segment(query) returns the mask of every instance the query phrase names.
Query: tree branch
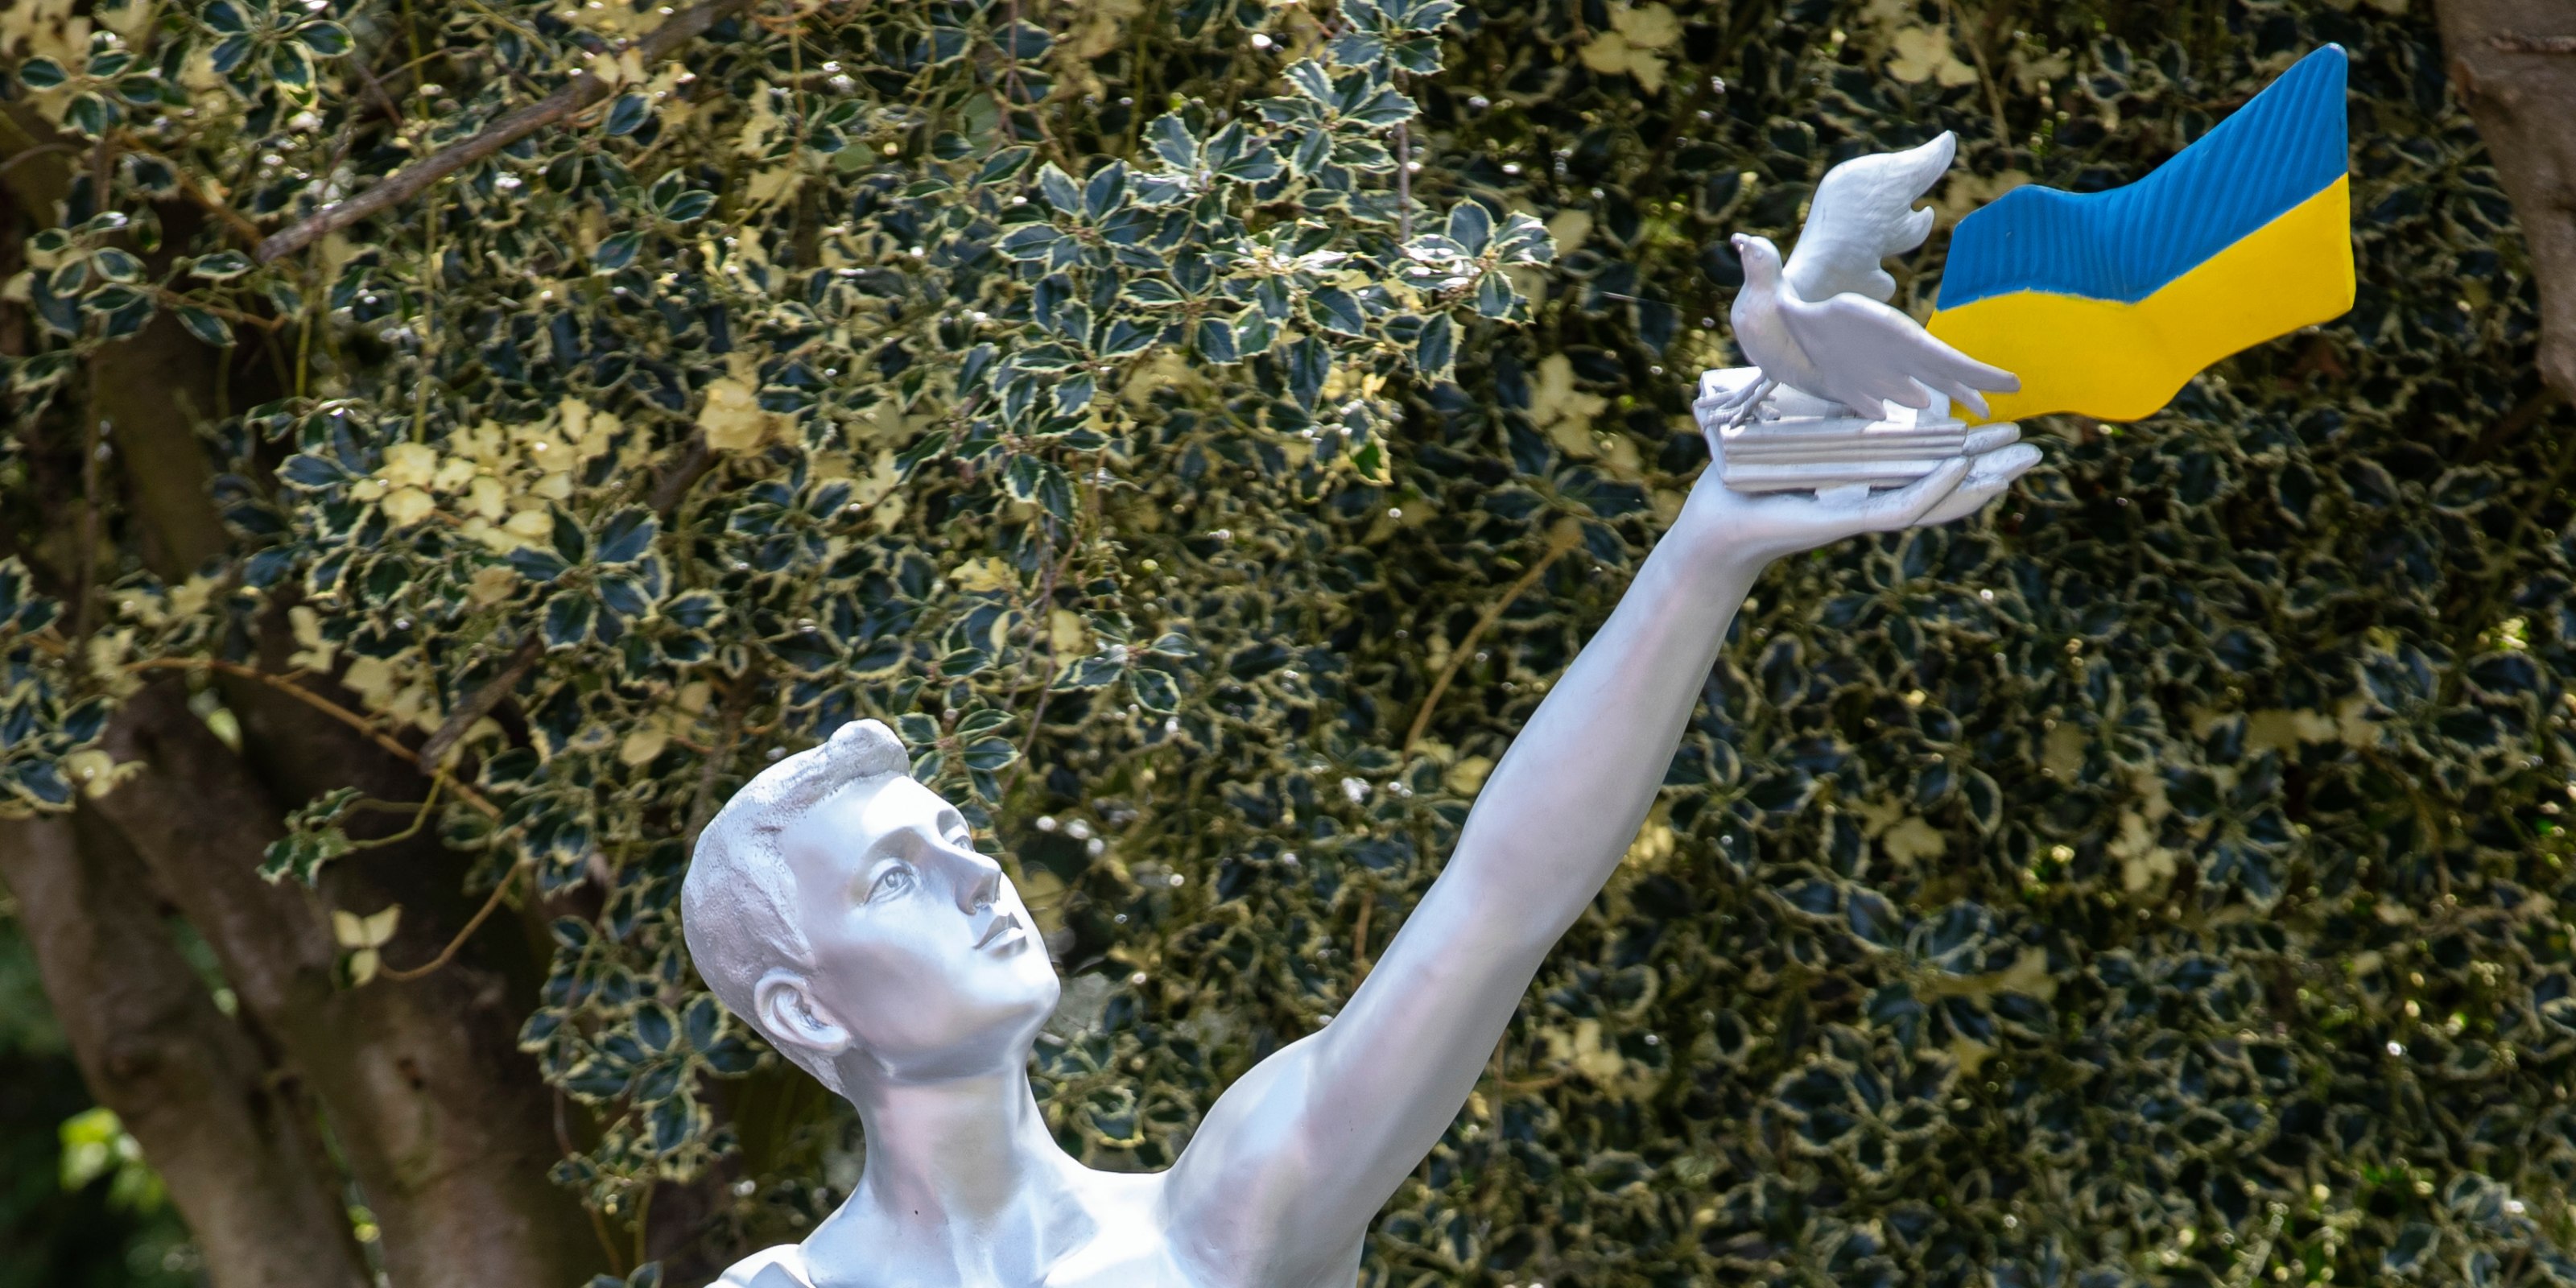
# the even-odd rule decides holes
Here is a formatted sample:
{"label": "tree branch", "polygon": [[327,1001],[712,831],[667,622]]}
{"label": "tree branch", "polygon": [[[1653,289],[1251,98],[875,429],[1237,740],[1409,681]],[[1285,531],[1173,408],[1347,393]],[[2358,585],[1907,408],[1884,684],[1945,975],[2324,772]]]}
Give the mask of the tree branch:
{"label": "tree branch", "polygon": [[0,823],[0,870],[16,900],[57,1018],[92,1091],[142,1146],[203,1251],[216,1288],[293,1283],[321,1288],[363,1288],[371,1282],[328,1166],[294,1079],[275,1077],[250,1037],[220,1010],[163,925],[159,899],[137,859],[95,818],[50,817]]}
{"label": "tree branch", "polygon": [[1504,593],[1492,602],[1456,648],[1435,678],[1400,746],[1399,759],[1409,757],[1415,744],[1425,732],[1435,709],[1465,659],[1472,655],[1475,646],[1509,606],[1532,587],[1554,561],[1575,546],[1579,539],[1570,528],[1551,536],[1547,549]]}
{"label": "tree branch", "polygon": [[2576,33],[2569,32],[2569,7],[2558,0],[2442,0],[2436,5],[2452,83],[2477,125],[2519,224],[2538,294],[2541,331],[2539,374],[2563,396],[2576,399],[2576,195],[2576,136],[2565,125],[2576,113],[2576,57]]}
{"label": "tree branch", "polygon": [[751,668],[728,687],[720,705],[720,735],[715,745],[703,759],[690,811],[684,823],[684,845],[693,854],[696,841],[719,807],[714,787],[722,771],[732,761],[753,697],[759,672]]}
{"label": "tree branch", "polygon": [[0,175],[24,162],[47,155],[75,153],[75,149],[59,143],[46,143],[29,147],[19,151],[0,162]]}
{"label": "tree branch", "polygon": [[[364,192],[330,206],[268,237],[257,246],[256,257],[264,263],[298,251],[330,233],[418,196],[438,180],[610,95],[612,84],[588,72],[580,72],[542,100],[499,117],[478,134],[386,177]],[[646,64],[660,61],[736,10],[748,8],[751,0],[708,0],[681,12],[628,47]]]}
{"label": "tree branch", "polygon": [[2490,38],[2490,45],[2498,51],[2541,54],[2576,54],[2576,36],[2535,36],[2518,33],[2501,33]]}
{"label": "tree branch", "polygon": [[[283,677],[240,664],[209,657],[151,658],[127,664],[130,671],[207,669],[258,682],[289,696],[351,728],[400,759],[409,760],[414,754],[363,716],[295,684]],[[451,777],[445,779],[448,788],[486,815],[498,818],[499,810],[486,798]],[[431,761],[424,772],[438,773]]]}
{"label": "tree branch", "polygon": [[[531,1059],[516,1049],[517,1019],[493,970],[455,968],[402,988],[343,989],[327,903],[313,890],[264,882],[255,872],[264,846],[281,835],[282,810],[243,757],[222,744],[187,707],[184,686],[164,681],[131,696],[111,720],[102,745],[119,761],[140,765],[133,777],[95,801],[214,951],[245,1012],[271,1035],[323,1104],[348,1167],[384,1232],[385,1265],[394,1283],[427,1288],[578,1282],[593,1262],[574,1201],[545,1179],[550,1157],[543,1086]],[[389,900],[365,869],[341,863],[325,879],[333,903],[372,911]],[[431,954],[451,937],[438,917],[405,917],[390,951]]]}
{"label": "tree branch", "polygon": [[506,698],[534,667],[544,652],[541,635],[533,630],[504,663],[500,671],[476,689],[446,717],[420,749],[414,760],[423,773],[437,775],[447,754],[472,726]]}
{"label": "tree branch", "polygon": [[649,501],[651,508],[667,520],[697,481],[713,468],[716,458],[702,431],[693,431],[678,456],[658,479]]}
{"label": "tree branch", "polygon": [[498,909],[520,873],[527,865],[523,862],[513,866],[505,873],[485,902],[443,949],[431,960],[417,967],[399,969],[385,968],[379,972],[383,978],[403,982],[419,979],[434,973],[449,964],[486,920]]}

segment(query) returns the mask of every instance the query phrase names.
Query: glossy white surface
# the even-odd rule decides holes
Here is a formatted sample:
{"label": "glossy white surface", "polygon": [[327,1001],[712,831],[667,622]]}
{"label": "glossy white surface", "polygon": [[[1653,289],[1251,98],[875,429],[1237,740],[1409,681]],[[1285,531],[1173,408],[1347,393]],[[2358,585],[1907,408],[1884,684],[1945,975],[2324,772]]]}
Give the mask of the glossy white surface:
{"label": "glossy white surface", "polygon": [[1706,371],[1693,407],[1703,431],[1717,446],[1723,482],[1740,492],[1816,490],[1845,486],[1894,487],[1922,478],[1951,457],[1981,455],[2019,440],[2018,425],[2010,421],[1971,425],[1948,412],[1948,399],[1935,395],[1926,408],[1888,407],[1881,419],[1851,415],[1844,407],[1782,386],[1770,394],[1752,418],[1728,412],[1730,406],[1740,407],[1743,392],[1763,379],[1758,367]]}
{"label": "glossy white surface", "polygon": [[1942,397],[1985,415],[1982,392],[2018,390],[2014,375],[1964,355],[1890,304],[1895,282],[1881,264],[1886,257],[1912,250],[1924,241],[1934,223],[1932,210],[1911,207],[1945,172],[1954,154],[1955,138],[1946,132],[1925,144],[1903,152],[1860,156],[1836,165],[1820,183],[1793,253],[1784,265],[1778,248],[1766,238],[1742,233],[1730,238],[1739,254],[1745,280],[1729,310],[1735,341],[1762,380],[1729,392],[1716,408],[1729,425],[1753,422],[1776,385],[1841,406],[1838,414],[1875,422],[1893,408],[1927,409]]}
{"label": "glossy white surface", "polygon": [[861,722],[764,772],[730,801],[702,840],[684,892],[684,932],[711,987],[778,1047],[856,1105],[866,1131],[866,1163],[854,1194],[801,1245],[772,1249],[735,1266],[721,1282],[760,1288],[1349,1288],[1369,1222],[1459,1113],[1543,957],[1605,884],[1645,817],[1735,611],[1768,561],[1834,540],[1963,515],[1992,498],[2039,456],[2019,444],[1960,459],[1899,490],[1747,496],[1707,471],[1613,613],[1551,691],[1488,779],[1443,871],[1333,1022],[1270,1056],[1220,1096],[1171,1170],[1149,1176],[1092,1172],[1065,1154],[1046,1131],[1029,1086],[1028,1059],[1059,988],[1018,896],[943,800],[899,772],[904,753],[881,724]]}

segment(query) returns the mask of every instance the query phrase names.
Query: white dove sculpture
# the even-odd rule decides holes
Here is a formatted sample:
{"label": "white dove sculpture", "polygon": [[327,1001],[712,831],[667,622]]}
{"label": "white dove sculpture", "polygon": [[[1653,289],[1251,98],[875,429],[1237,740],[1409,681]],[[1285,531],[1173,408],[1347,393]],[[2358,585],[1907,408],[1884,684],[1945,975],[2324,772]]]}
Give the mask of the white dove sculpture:
{"label": "white dove sculpture", "polygon": [[1780,385],[1840,406],[1865,420],[1877,420],[1886,404],[1924,410],[1940,394],[1985,415],[1983,391],[2012,392],[2020,387],[2015,375],[1966,356],[1887,303],[1896,283],[1881,266],[1883,258],[1919,247],[1933,226],[1934,211],[1911,207],[1951,164],[1956,138],[1948,132],[1910,150],[1857,157],[1831,168],[1816,189],[1805,225],[1785,268],[1774,244],[1760,236],[1735,234],[1745,280],[1729,311],[1737,343],[1760,375],[1710,399],[1707,409],[1729,427],[1754,420]]}
{"label": "white dove sculpture", "polygon": [[1737,236],[1746,280],[1731,309],[1737,342],[1755,366],[1704,373],[1695,408],[1726,487],[1743,492],[1814,490],[1819,494],[1904,485],[1959,457],[1980,457],[2018,441],[2018,427],[2008,422],[1972,426],[1949,412],[1953,400],[1984,418],[1984,392],[2017,390],[2015,375],[1966,356],[1887,303],[1896,286],[1880,261],[1920,246],[1933,226],[1933,211],[1912,206],[1952,162],[1956,139],[1946,133],[1912,150],[1854,158],[1832,168],[1819,184],[1795,252],[1784,267],[1775,246],[1761,237]]}

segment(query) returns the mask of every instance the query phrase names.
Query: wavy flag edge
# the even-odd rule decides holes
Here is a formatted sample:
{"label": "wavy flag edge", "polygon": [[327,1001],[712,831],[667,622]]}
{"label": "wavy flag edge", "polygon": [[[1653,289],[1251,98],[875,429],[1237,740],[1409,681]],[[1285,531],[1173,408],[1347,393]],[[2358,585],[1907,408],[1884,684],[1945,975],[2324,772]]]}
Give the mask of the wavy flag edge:
{"label": "wavy flag edge", "polygon": [[2347,312],[2354,300],[2345,97],[2347,56],[2331,43],[2304,57],[2236,112],[2143,179],[2120,188],[2082,195],[2033,185],[2018,188],[1959,221],[1929,329],[1962,352],[2019,375],[2022,391],[1991,398],[1992,420],[2070,411],[2112,420],[2138,420],[2162,408],[2193,375],[2232,353]]}

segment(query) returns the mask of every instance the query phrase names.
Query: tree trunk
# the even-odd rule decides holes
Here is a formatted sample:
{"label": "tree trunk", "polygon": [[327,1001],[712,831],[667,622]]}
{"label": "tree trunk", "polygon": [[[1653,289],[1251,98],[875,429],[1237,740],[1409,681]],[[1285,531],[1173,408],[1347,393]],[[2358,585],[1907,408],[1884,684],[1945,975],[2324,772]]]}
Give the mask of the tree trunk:
{"label": "tree trunk", "polygon": [[77,829],[69,816],[0,822],[0,875],[16,898],[56,1016],[92,1090],[139,1142],[203,1251],[214,1288],[366,1288],[370,1281],[344,1205],[297,1085],[276,1073],[240,1027],[222,1013],[164,929],[163,914],[141,866],[102,825]]}
{"label": "tree trunk", "polygon": [[2450,76],[2473,115],[2513,205],[2536,273],[2543,328],[2540,374],[2563,397],[2576,400],[2576,4],[2565,0],[2440,0],[2439,18],[2450,61]]}
{"label": "tree trunk", "polygon": [[307,1078],[324,1105],[350,1170],[382,1228],[385,1264],[397,1288],[551,1288],[576,1282],[594,1266],[588,1227],[572,1197],[545,1179],[556,1150],[548,1102],[533,1062],[516,1050],[503,981],[462,961],[420,981],[343,988],[334,979],[339,954],[322,896],[299,887],[266,884],[255,874],[264,846],[281,834],[282,809],[243,762],[186,709],[183,686],[167,680],[135,695],[112,722],[105,746],[118,758],[146,768],[97,802],[212,946],[245,1010],[278,1039],[288,1062]]}
{"label": "tree trunk", "polygon": [[[464,920],[463,863],[428,834],[335,864],[322,893],[262,883],[255,870],[287,807],[329,787],[352,783],[386,799],[419,799],[427,783],[398,759],[267,685],[227,677],[219,687],[242,723],[243,752],[224,746],[186,706],[186,688],[174,679],[145,689],[112,725],[107,749],[147,768],[94,806],[215,951],[246,1017],[322,1108],[347,1167],[382,1231],[384,1264],[396,1288],[563,1288],[597,1268],[600,1254],[578,1201],[546,1178],[559,1153],[551,1097],[532,1061],[514,1046],[536,970],[503,917],[450,967],[419,981],[340,987],[329,907],[369,914],[401,901],[403,929],[384,954],[396,966],[431,958]],[[230,545],[207,490],[212,468],[195,429],[221,411],[211,403],[222,354],[198,343],[165,313],[132,338],[102,346],[89,358],[83,415],[105,424],[113,461],[103,475],[118,491],[148,567],[175,582]],[[335,1284],[328,1259],[306,1246],[283,1268],[197,1224],[218,1284]],[[7,170],[0,196],[48,222],[82,153],[32,153]],[[236,1183],[243,1164],[233,1157],[158,1143],[135,1128],[174,1194],[215,1194]],[[29,910],[30,935],[75,947],[105,932],[82,923],[105,905],[60,898]],[[45,958],[45,979],[69,1022],[98,986],[74,970],[85,959],[69,948]],[[87,1019],[97,1042],[161,1051],[162,1035],[129,1007]],[[0,104],[11,153],[65,140],[23,104]],[[165,247],[186,246],[202,215],[184,203],[164,205]],[[87,1064],[94,1092],[125,1117],[121,1086]],[[337,1184],[329,1168],[306,1164],[315,1184]],[[277,656],[285,632],[269,628],[266,652]],[[70,519],[85,498],[63,498]]]}

